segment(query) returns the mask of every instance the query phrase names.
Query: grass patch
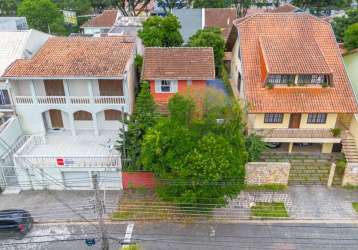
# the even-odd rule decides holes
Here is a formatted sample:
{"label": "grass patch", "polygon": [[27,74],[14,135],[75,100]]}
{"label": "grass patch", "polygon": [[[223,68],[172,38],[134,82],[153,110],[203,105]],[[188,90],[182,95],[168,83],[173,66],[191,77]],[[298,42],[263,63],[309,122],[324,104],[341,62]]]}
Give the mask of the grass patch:
{"label": "grass patch", "polygon": [[279,184],[264,184],[262,185],[245,185],[244,191],[282,191],[287,190],[287,185]]}
{"label": "grass patch", "polygon": [[353,202],[352,205],[353,208],[358,215],[358,202]]}
{"label": "grass patch", "polygon": [[343,188],[349,190],[358,190],[358,185],[354,185],[346,184],[348,185],[344,185]]}
{"label": "grass patch", "polygon": [[287,211],[283,202],[276,202],[270,203],[262,202],[258,202],[254,205],[256,206],[251,207],[251,216],[257,217],[272,218],[285,218],[289,217]]}
{"label": "grass patch", "polygon": [[207,211],[203,208],[198,207],[196,208],[183,205],[180,206],[169,202],[160,201],[153,191],[151,193],[147,192],[145,194],[140,190],[131,190],[125,192],[118,205],[118,209],[111,214],[111,220],[116,221],[150,221],[154,220],[167,221],[178,221],[187,223],[191,223],[197,220],[207,220],[211,218],[211,212]]}
{"label": "grass patch", "polygon": [[128,245],[124,246],[121,248],[119,249],[126,250],[142,250],[142,249],[139,244],[134,244],[132,245]]}

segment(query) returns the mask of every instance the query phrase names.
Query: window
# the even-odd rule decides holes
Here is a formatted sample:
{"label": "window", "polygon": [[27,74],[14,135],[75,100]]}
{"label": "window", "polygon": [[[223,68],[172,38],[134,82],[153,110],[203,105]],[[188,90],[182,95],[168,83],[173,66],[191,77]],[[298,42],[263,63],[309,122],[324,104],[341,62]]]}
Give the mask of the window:
{"label": "window", "polygon": [[161,87],[160,85],[161,89],[161,92],[171,92],[171,82],[167,80],[162,80],[161,83]]}
{"label": "window", "polygon": [[271,84],[287,84],[291,83],[293,84],[295,80],[295,75],[270,75],[268,79],[268,83]]}
{"label": "window", "polygon": [[326,123],[327,115],[326,113],[310,113],[309,115],[308,113],[307,123],[312,124],[322,124]]}
{"label": "window", "polygon": [[264,123],[282,123],[283,121],[283,114],[281,113],[266,113],[264,119]]}
{"label": "window", "polygon": [[178,82],[175,80],[158,80],[156,81],[155,82],[155,92],[158,93],[176,93],[177,91],[177,86]]}
{"label": "window", "polygon": [[298,80],[298,84],[319,84],[328,83],[328,77],[325,75],[299,75]]}
{"label": "window", "polygon": [[4,90],[0,90],[0,105],[9,105],[11,104],[8,92],[7,90],[3,89]]}
{"label": "window", "polygon": [[83,121],[93,120],[92,119],[92,114],[86,111],[78,111],[74,113],[74,120]]}

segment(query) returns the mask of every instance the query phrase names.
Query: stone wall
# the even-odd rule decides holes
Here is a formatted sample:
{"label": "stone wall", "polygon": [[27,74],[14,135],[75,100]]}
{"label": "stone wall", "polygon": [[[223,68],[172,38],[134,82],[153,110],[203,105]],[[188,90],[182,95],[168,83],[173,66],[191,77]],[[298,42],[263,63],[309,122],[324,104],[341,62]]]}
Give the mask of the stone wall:
{"label": "stone wall", "polygon": [[347,163],[344,175],[342,185],[343,183],[343,186],[347,185],[351,185],[358,186],[358,163]]}
{"label": "stone wall", "polygon": [[246,164],[246,170],[245,183],[249,185],[275,184],[287,185],[288,183],[289,174],[291,166],[290,162],[250,162]]}

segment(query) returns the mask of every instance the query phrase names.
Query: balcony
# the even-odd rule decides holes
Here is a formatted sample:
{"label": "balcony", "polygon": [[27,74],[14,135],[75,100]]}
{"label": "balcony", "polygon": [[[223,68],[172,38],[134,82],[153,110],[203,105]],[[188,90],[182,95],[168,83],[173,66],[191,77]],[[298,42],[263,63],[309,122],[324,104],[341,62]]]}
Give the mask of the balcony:
{"label": "balcony", "polygon": [[36,97],[30,96],[15,96],[15,104],[20,105],[28,105],[37,104],[42,105],[57,104],[61,105],[62,104],[81,105],[85,104],[106,105],[125,105],[126,101],[124,96],[92,96],[94,97],[88,96],[34,96]]}
{"label": "balcony", "polygon": [[257,135],[262,136],[264,141],[269,142],[297,143],[341,143],[341,137],[334,137],[330,130],[331,129],[319,129],[321,128],[315,129],[289,129],[291,128],[285,129],[278,128],[276,129],[255,129],[254,131]]}

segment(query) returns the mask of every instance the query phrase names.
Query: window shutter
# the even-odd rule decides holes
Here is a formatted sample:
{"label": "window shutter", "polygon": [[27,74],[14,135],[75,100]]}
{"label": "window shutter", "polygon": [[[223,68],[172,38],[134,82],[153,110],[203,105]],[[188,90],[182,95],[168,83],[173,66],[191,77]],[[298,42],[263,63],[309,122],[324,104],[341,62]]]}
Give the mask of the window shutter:
{"label": "window shutter", "polygon": [[159,80],[155,80],[155,91],[156,93],[160,93],[161,91],[161,81]]}
{"label": "window shutter", "polygon": [[172,87],[171,85],[171,92],[176,93],[178,92],[178,80],[173,80],[171,83]]}

